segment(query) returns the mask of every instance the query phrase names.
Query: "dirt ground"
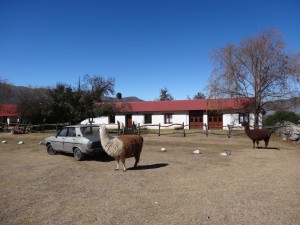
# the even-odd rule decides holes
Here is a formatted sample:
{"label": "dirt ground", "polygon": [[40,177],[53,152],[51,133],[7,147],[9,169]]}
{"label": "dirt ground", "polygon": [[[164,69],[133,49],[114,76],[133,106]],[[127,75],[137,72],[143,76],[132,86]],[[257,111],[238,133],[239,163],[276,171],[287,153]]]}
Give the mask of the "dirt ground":
{"label": "dirt ground", "polygon": [[[115,171],[116,163],[104,154],[94,157],[89,157],[84,161],[76,162],[71,154],[48,155],[44,146],[38,144],[47,134],[37,134],[15,135],[0,133],[0,140],[0,224],[6,225],[23,224],[53,225],[58,224],[125,224],[130,225],[139,224],[191,224],[228,224],[267,225],[300,224],[300,145],[280,141],[277,137],[272,137],[268,149],[252,149],[252,143],[245,135],[228,138],[224,135],[211,135],[207,138],[202,134],[191,134],[186,137],[178,136],[170,136],[144,135],[144,145],[138,170],[130,169],[134,163],[134,159],[126,159],[128,172]],[[232,154],[226,157],[219,154],[227,150]],[[200,149],[201,154],[192,154],[195,149]],[[24,145],[17,145],[20,140],[24,141]],[[2,144],[3,139],[9,143]],[[164,147],[166,152],[160,150]]]}

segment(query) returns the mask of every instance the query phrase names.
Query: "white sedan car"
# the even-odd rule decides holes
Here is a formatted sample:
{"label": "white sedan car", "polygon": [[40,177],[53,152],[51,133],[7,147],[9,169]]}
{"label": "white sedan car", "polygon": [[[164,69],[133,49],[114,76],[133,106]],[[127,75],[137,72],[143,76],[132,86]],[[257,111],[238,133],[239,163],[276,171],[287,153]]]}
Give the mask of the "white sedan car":
{"label": "white sedan car", "polygon": [[99,130],[99,126],[95,125],[71,125],[63,128],[54,136],[48,137],[41,142],[47,147],[48,154],[53,155],[58,152],[73,153],[75,159],[79,161],[84,159],[85,154],[94,154],[103,150],[100,141]]}

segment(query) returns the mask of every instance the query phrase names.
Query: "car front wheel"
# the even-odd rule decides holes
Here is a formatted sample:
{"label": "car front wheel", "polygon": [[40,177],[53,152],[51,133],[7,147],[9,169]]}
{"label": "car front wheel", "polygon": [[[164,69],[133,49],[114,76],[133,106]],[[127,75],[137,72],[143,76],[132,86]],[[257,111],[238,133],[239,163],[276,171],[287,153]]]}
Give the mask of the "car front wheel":
{"label": "car front wheel", "polygon": [[55,155],[57,153],[53,148],[51,144],[47,145],[47,151],[49,155]]}
{"label": "car front wheel", "polygon": [[84,159],[84,152],[83,154],[79,148],[76,148],[74,151],[74,156],[75,160],[80,161]]}

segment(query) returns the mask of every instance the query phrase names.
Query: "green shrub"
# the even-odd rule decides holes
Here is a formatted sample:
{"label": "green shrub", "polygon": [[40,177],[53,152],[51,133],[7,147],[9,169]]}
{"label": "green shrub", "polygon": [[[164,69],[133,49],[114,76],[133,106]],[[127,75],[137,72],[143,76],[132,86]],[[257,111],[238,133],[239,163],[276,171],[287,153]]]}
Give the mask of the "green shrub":
{"label": "green shrub", "polygon": [[279,122],[290,121],[288,122],[296,123],[300,120],[300,116],[294,113],[295,112],[285,111],[278,111],[274,114],[269,116],[264,119],[264,124],[268,126],[273,126],[277,124]]}

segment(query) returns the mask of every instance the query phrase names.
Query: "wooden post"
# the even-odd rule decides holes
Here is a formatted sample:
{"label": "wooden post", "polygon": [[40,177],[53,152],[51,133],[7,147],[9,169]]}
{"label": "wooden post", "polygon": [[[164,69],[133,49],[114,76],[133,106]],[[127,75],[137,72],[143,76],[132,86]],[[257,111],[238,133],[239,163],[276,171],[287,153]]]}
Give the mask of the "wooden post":
{"label": "wooden post", "polygon": [[184,123],[184,121],[182,126],[183,128],[183,135],[185,138],[186,135],[185,130]]}
{"label": "wooden post", "polygon": [[158,136],[160,136],[160,126],[161,126],[159,122],[159,127]]}
{"label": "wooden post", "polygon": [[207,139],[208,135],[208,125],[206,123],[204,124],[205,128],[206,132],[205,131],[206,137]]}
{"label": "wooden post", "polygon": [[228,134],[228,138],[232,137],[231,136],[231,132],[232,130],[230,125],[228,123],[227,127],[228,125],[228,130],[229,130]]}

